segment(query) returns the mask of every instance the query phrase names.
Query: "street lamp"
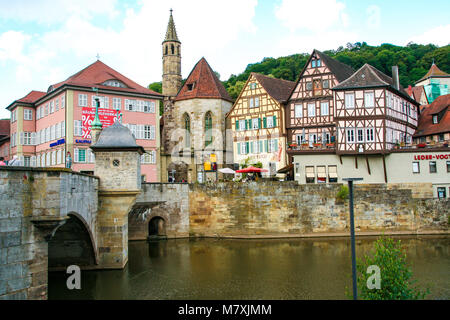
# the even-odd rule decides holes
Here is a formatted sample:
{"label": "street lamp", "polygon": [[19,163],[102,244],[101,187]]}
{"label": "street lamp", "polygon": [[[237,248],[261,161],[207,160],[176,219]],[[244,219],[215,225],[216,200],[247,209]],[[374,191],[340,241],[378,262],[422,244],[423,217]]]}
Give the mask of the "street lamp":
{"label": "street lamp", "polygon": [[348,183],[349,193],[350,204],[349,202],[350,212],[350,228],[351,240],[352,262],[352,268],[353,290],[353,299],[357,301],[357,289],[356,270],[356,266],[355,243],[354,220],[353,196],[353,181],[360,181],[364,179],[362,178],[344,178],[341,180],[349,182]]}

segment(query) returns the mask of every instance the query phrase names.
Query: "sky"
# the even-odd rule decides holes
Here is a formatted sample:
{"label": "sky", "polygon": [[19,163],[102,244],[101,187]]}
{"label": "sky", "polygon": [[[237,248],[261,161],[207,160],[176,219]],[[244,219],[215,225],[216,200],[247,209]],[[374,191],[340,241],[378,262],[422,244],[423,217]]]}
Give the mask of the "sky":
{"label": "sky", "polygon": [[277,57],[300,53],[310,53],[315,48],[321,50],[335,49],[346,44],[365,41],[370,45],[389,43],[403,46],[410,42],[443,46],[450,43],[450,0],[423,1],[419,0],[315,0],[154,0],[0,0],[0,118],[10,118],[10,112],[5,109],[9,104],[23,97],[32,90],[46,91],[49,86],[64,80],[97,60],[97,54],[104,63],[143,86],[162,80],[162,43],[166,30],[171,7],[181,47],[183,78],[187,77],[194,65],[204,56],[212,68],[220,74],[220,80],[227,80],[231,74],[241,74],[249,63],[259,62],[265,57]]}

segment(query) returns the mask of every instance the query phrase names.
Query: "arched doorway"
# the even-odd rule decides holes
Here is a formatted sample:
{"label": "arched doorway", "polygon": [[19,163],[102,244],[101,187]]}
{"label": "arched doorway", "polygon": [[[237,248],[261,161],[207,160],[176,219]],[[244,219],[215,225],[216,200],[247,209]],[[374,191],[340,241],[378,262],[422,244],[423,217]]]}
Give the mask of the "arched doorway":
{"label": "arched doorway", "polygon": [[165,220],[161,217],[158,216],[151,219],[150,220],[148,225],[149,229],[149,239],[153,239],[166,238]]}
{"label": "arched doorway", "polygon": [[57,229],[54,235],[50,240],[48,244],[48,268],[56,270],[68,267],[70,265],[76,265],[82,267],[92,266],[96,264],[96,257],[91,235],[84,223],[76,214],[69,214],[67,222]]}

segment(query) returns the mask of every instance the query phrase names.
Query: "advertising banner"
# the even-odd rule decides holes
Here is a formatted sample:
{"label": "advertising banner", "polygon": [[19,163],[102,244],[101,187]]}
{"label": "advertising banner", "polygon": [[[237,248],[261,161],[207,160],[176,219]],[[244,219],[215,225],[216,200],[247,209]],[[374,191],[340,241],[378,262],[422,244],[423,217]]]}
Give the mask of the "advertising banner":
{"label": "advertising banner", "polygon": [[[91,139],[91,124],[95,117],[95,108],[83,107],[82,110],[82,137],[85,139]],[[116,121],[117,117],[116,110],[111,109],[99,108],[99,118],[103,125],[103,129],[111,125]]]}

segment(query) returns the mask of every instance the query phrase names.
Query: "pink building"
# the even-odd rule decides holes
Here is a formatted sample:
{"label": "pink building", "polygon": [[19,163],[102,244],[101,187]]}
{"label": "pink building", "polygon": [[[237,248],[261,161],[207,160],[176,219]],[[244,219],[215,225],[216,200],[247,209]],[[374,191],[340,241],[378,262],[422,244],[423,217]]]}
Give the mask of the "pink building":
{"label": "pink building", "polygon": [[3,119],[1,120],[0,121],[0,158],[3,157],[5,161],[9,161],[10,147],[10,120],[8,119]]}
{"label": "pink building", "polygon": [[158,93],[141,86],[111,68],[99,60],[62,82],[50,86],[46,92],[32,91],[26,96],[10,104],[7,108],[11,113],[11,132],[10,136],[11,156],[18,155],[23,165],[43,167],[66,167],[66,154],[70,152],[72,159],[72,169],[84,173],[94,173],[94,156],[89,147],[92,141],[90,134],[90,123],[93,119],[96,98],[100,99],[100,119],[105,127],[113,123],[116,119],[118,111],[122,114],[122,123],[129,128],[137,139],[137,144],[142,146],[146,152],[141,159],[141,172],[143,180],[150,182],[158,181],[157,166],[157,150],[159,143],[159,101],[164,97]]}

